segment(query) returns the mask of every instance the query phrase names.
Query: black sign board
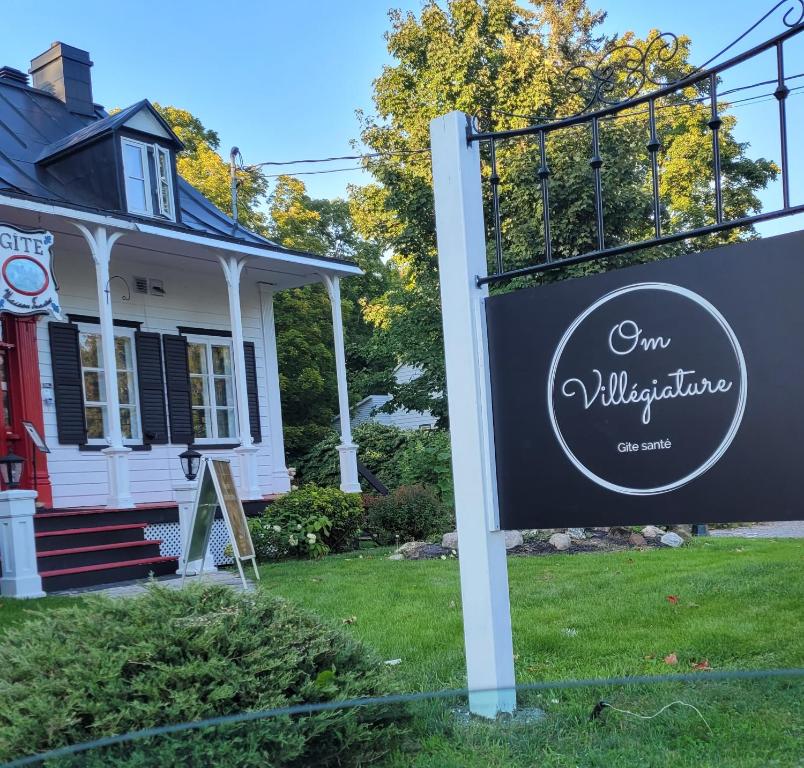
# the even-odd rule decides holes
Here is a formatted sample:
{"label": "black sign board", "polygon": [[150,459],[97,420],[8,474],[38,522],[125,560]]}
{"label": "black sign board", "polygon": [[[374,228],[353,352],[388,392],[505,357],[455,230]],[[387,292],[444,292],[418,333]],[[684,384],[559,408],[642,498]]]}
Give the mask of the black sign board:
{"label": "black sign board", "polygon": [[706,252],[490,297],[487,310],[500,521],[503,529],[625,524],[778,520],[804,518],[804,495],[801,481],[804,432],[804,233],[799,233],[727,246]]}

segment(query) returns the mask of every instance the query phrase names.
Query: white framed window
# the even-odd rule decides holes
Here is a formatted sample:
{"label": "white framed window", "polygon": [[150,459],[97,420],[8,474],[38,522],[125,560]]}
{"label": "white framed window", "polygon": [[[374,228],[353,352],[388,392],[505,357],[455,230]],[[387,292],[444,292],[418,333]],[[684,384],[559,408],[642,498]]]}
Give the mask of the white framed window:
{"label": "white framed window", "polygon": [[159,212],[164,216],[172,220],[175,219],[174,210],[174,202],[172,176],[171,172],[170,151],[158,145],[154,145],[154,154],[156,174],[157,192],[157,196],[159,207]]}
{"label": "white framed window", "polygon": [[[98,327],[79,325],[79,342],[88,442],[95,444],[105,444],[108,433],[108,405],[106,400],[105,383],[106,372],[104,368],[103,343]],[[133,329],[115,329],[115,348],[116,370],[122,436],[126,443],[138,443],[141,437]]]}
{"label": "white framed window", "polygon": [[[171,159],[169,150],[157,144],[148,144],[125,137],[121,139],[127,212],[151,216],[160,215],[175,221],[175,207]],[[155,184],[157,210],[155,212],[151,186],[151,165],[149,161],[149,155],[153,156],[153,167]]]}
{"label": "white framed window", "polygon": [[188,336],[188,357],[194,437],[196,443],[213,442],[238,442],[238,432],[232,348],[231,339],[222,337],[210,337]]}
{"label": "white framed window", "polygon": [[153,215],[148,157],[147,145],[129,138],[122,138],[122,152],[127,210],[131,213]]}

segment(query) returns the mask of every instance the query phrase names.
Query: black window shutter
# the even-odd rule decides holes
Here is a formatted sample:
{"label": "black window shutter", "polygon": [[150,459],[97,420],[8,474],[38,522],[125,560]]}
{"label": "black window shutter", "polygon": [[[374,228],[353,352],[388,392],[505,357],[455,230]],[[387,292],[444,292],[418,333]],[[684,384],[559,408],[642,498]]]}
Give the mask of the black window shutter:
{"label": "black window shutter", "polygon": [[164,366],[166,382],[170,431],[170,436],[172,444],[188,444],[194,441],[192,417],[187,342],[183,336],[177,335],[163,335],[162,339],[164,354]]}
{"label": "black window shutter", "polygon": [[167,415],[165,403],[161,337],[159,333],[142,332],[138,331],[134,334],[136,351],[139,397],[143,442],[147,444],[168,444],[168,434]]}
{"label": "black window shutter", "polygon": [[71,323],[50,322],[48,326],[50,345],[59,442],[63,444],[85,444],[87,440],[87,431],[85,419],[78,327]]}
{"label": "black window shutter", "polygon": [[259,399],[257,381],[255,346],[254,342],[247,342],[244,342],[244,353],[246,373],[247,392],[250,427],[252,439],[255,443],[260,443],[262,438],[261,431],[259,405]]}

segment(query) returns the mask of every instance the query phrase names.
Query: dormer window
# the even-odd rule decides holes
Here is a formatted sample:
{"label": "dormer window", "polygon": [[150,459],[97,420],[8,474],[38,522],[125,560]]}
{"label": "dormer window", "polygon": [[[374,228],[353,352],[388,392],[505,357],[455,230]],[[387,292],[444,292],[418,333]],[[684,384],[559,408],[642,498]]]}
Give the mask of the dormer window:
{"label": "dormer window", "polygon": [[[121,139],[127,211],[131,213],[149,216],[162,216],[175,221],[175,211],[171,165],[171,159],[169,150],[157,144],[147,144],[125,137]],[[152,172],[155,185],[155,196],[151,186]]]}
{"label": "dormer window", "polygon": [[124,137],[122,141],[123,161],[127,210],[131,213],[153,216],[149,178],[147,145]]}

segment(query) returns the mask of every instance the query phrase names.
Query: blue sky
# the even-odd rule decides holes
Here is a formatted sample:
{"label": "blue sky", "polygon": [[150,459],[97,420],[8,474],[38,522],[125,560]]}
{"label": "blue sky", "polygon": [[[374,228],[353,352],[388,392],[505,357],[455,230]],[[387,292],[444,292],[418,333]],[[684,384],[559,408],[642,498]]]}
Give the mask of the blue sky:
{"label": "blue sky", "polygon": [[[234,144],[240,147],[246,163],[351,154],[350,141],[359,135],[355,109],[371,110],[371,82],[389,61],[383,36],[388,27],[387,12],[389,5],[418,12],[420,0],[279,1],[251,0],[140,0],[134,5],[98,0],[3,0],[5,35],[0,63],[27,69],[30,59],[58,40],[89,50],[93,60],[94,99],[108,107],[125,106],[143,98],[187,108],[220,134],[225,153]],[[604,31],[611,33],[632,29],[642,37],[654,28],[692,36],[692,62],[704,61],[758,19],[775,2],[760,0],[676,0],[660,3],[640,3],[633,0],[590,0],[590,6],[603,7],[608,13]],[[775,157],[774,102],[740,108],[740,139],[752,142],[752,153]],[[302,177],[314,197],[343,195],[347,183],[364,180],[359,172]],[[774,76],[771,60],[743,69],[726,83],[730,87]],[[779,12],[746,42],[756,43],[784,29]],[[797,40],[795,56],[791,53],[787,72],[804,72],[804,41]],[[792,115],[804,120],[804,94],[790,100]],[[804,165],[796,158],[799,177],[804,179]],[[343,160],[330,167],[345,167],[353,164]],[[777,223],[768,231],[780,231]]]}

